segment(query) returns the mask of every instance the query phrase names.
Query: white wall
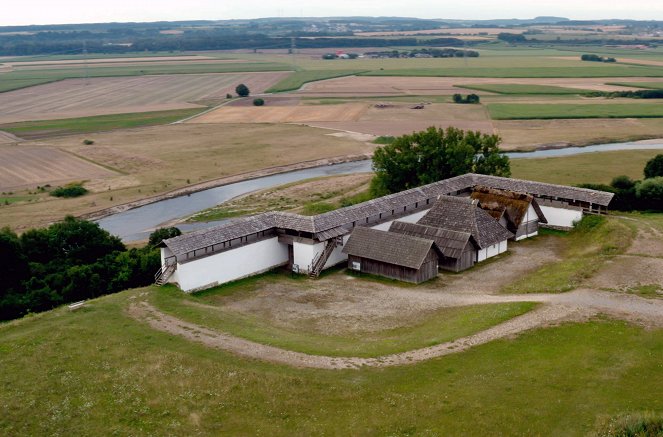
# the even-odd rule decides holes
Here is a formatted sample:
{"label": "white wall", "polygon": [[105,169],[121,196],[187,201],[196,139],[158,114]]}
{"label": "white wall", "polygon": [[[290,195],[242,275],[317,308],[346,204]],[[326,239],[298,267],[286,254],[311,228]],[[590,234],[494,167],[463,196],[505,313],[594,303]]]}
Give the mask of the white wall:
{"label": "white wall", "polygon": [[582,219],[583,214],[581,210],[558,208],[547,206],[540,206],[543,213],[547,220],[549,226],[572,227],[573,223]]}
{"label": "white wall", "polygon": [[177,277],[180,288],[185,292],[189,292],[214,286],[263,272],[288,263],[288,252],[287,245],[278,243],[278,237],[268,239],[188,262],[177,266]]}
{"label": "white wall", "polygon": [[507,251],[508,245],[507,240],[500,242],[493,245],[480,250],[477,253],[477,262],[481,262],[486,260],[486,259],[490,258]]}

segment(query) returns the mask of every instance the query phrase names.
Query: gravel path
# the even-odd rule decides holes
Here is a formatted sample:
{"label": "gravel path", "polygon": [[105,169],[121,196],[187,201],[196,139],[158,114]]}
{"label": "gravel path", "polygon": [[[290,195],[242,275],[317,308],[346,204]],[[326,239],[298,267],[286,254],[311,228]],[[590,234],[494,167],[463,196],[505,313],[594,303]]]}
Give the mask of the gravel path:
{"label": "gravel path", "polygon": [[513,336],[530,329],[547,326],[566,321],[580,321],[600,313],[656,327],[663,326],[663,300],[645,299],[635,296],[582,289],[563,294],[506,295],[446,294],[435,296],[451,305],[462,305],[527,301],[544,303],[542,307],[475,334],[452,341],[425,348],[373,358],[317,356],[283,349],[258,343],[216,331],[178,319],[160,311],[144,300],[130,304],[128,311],[133,318],[145,321],[154,329],[176,335],[215,348],[224,350],[240,356],[303,368],[334,369],[354,369],[366,366],[373,367],[384,367],[411,364],[438,357],[467,350],[472,347],[498,339]]}

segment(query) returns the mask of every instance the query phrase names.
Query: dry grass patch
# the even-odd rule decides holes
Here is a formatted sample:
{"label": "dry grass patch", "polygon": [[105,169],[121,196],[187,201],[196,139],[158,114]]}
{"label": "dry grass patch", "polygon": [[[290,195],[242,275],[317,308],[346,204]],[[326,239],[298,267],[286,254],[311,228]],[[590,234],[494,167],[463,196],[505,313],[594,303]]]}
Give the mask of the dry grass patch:
{"label": "dry grass patch", "polygon": [[539,146],[552,144],[573,145],[584,145],[628,141],[651,138],[663,138],[663,119],[600,119],[517,120],[502,120],[493,122],[498,134],[504,139],[501,147],[505,150],[522,150],[533,149]]}
{"label": "dry grass patch", "polygon": [[368,108],[368,104],[358,103],[318,106],[275,106],[247,107],[225,106],[190,120],[189,123],[301,123],[321,121],[351,121],[358,120]]}
{"label": "dry grass patch", "polygon": [[346,137],[329,136],[325,130],[293,125],[180,124],[93,134],[94,145],[85,146],[81,142],[90,135],[78,135],[50,140],[47,149],[37,143],[28,143],[40,150],[51,150],[53,146],[78,155],[99,165],[119,170],[126,174],[113,177],[113,173],[88,180],[99,191],[80,199],[52,200],[26,205],[14,205],[4,208],[0,225],[9,225],[18,229],[27,229],[60,219],[67,214],[83,214],[165,192],[191,184],[273,167],[326,158],[367,153],[373,151],[374,145]]}

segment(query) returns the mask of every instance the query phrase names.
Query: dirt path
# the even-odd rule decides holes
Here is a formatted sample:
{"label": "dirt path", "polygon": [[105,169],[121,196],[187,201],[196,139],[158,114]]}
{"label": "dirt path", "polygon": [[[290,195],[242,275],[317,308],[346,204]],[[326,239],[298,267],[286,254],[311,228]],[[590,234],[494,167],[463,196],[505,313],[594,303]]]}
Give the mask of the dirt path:
{"label": "dirt path", "polygon": [[544,303],[542,307],[475,334],[452,341],[425,348],[373,358],[317,356],[283,349],[254,342],[187,322],[161,312],[144,300],[131,304],[127,312],[135,319],[145,321],[154,329],[245,357],[298,367],[325,369],[348,369],[364,367],[384,367],[410,364],[467,350],[472,347],[498,339],[512,336],[534,328],[549,326],[560,322],[584,320],[599,313],[605,313],[615,317],[656,327],[663,326],[663,300],[645,299],[633,296],[588,290],[578,290],[573,292],[562,294],[518,295],[439,294],[434,297],[452,305],[461,305],[528,301]]}

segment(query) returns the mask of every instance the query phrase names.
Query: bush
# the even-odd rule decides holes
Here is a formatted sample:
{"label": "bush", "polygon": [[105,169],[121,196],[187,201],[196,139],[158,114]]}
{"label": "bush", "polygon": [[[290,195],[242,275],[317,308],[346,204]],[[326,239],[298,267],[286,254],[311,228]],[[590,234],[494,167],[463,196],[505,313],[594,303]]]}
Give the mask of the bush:
{"label": "bush", "polygon": [[396,138],[393,136],[379,136],[373,140],[373,143],[378,144],[385,145],[390,144],[394,142]]}
{"label": "bush", "polygon": [[156,230],[150,234],[148,243],[150,247],[156,247],[160,245],[163,240],[171,238],[176,237],[182,234],[178,228],[174,227],[169,227],[165,228],[160,228]]}
{"label": "bush", "polygon": [[663,154],[659,154],[653,158],[646,163],[644,170],[644,175],[646,179],[658,177],[663,176]]}
{"label": "bush", "polygon": [[244,84],[238,84],[235,90],[237,95],[241,97],[245,97],[249,96],[250,92],[249,88]]}
{"label": "bush", "polygon": [[262,98],[257,98],[253,100],[253,105],[256,106],[263,106],[265,102],[264,101]]}
{"label": "bush", "polygon": [[94,141],[89,139],[84,139],[83,142],[84,145],[90,145],[94,144]]}
{"label": "bush", "polygon": [[470,94],[465,97],[464,97],[460,94],[454,94],[452,97],[454,103],[465,104],[476,104],[480,103],[480,98],[478,95],[474,94]]}
{"label": "bush", "polygon": [[78,197],[85,194],[89,191],[80,184],[70,184],[63,187],[58,187],[50,193],[51,196],[69,198]]}
{"label": "bush", "polygon": [[637,184],[635,188],[637,198],[648,202],[654,205],[659,205],[663,209],[663,177],[653,177],[645,180]]}
{"label": "bush", "polygon": [[643,413],[633,413],[621,415],[614,417],[607,417],[599,420],[595,430],[589,437],[658,437],[663,436],[663,415],[647,412]]}
{"label": "bush", "polygon": [[226,95],[226,99],[231,99],[233,98],[232,94],[228,93]]}
{"label": "bush", "polygon": [[635,187],[635,182],[629,177],[625,175],[614,177],[610,185],[614,188],[618,190],[629,190]]}

